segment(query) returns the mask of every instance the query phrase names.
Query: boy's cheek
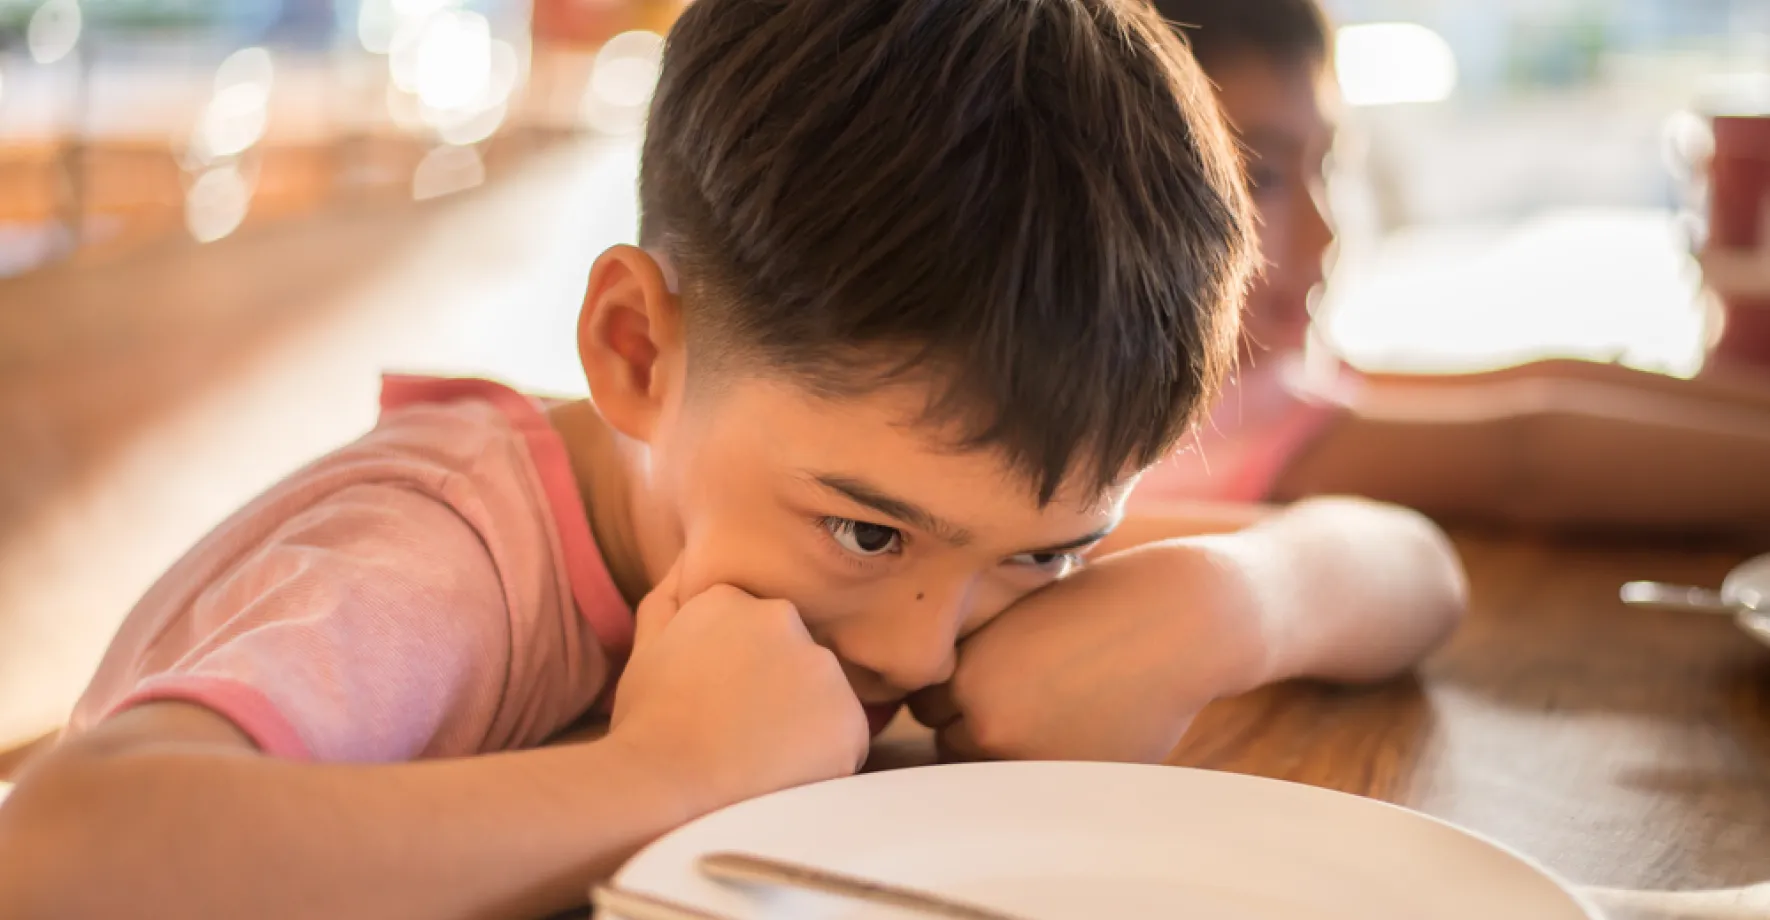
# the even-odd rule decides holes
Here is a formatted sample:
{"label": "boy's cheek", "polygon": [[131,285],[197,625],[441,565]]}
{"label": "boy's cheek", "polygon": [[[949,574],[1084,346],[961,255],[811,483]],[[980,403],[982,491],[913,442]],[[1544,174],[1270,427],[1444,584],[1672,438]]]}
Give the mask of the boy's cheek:
{"label": "boy's cheek", "polygon": [[[699,513],[685,516],[679,574],[680,589],[684,601],[718,585],[736,587],[758,598],[773,599],[792,599],[782,591],[792,586],[783,583],[776,558],[792,555],[790,549],[784,546],[779,535],[756,523],[754,515],[736,514],[726,508],[698,508]],[[746,518],[753,522],[746,527],[741,522]]]}
{"label": "boy's cheek", "polygon": [[701,552],[696,552],[694,545],[691,541],[684,549],[678,564],[678,581],[679,601],[685,602],[703,593],[713,586],[723,583],[732,583],[719,578],[718,574],[720,567],[715,564],[716,560]]}
{"label": "boy's cheek", "polygon": [[764,552],[707,541],[698,542],[691,539],[684,548],[679,577],[681,600],[685,601],[719,584],[735,587],[757,598],[793,601],[815,636],[817,623],[833,618],[826,613],[832,608],[840,609],[839,602],[830,597],[801,572],[782,564],[796,554],[792,550],[780,547]]}
{"label": "boy's cheek", "polygon": [[718,548],[699,545],[691,539],[683,550],[679,580],[679,590],[683,601],[693,598],[713,587],[723,585],[735,587],[755,597],[767,599],[780,599],[785,597],[766,571],[758,571],[743,558],[727,552],[720,552]]}
{"label": "boy's cheek", "polygon": [[1012,615],[1015,606],[1027,598],[1037,594],[1038,590],[1024,585],[1010,584],[1003,580],[985,580],[979,587],[972,610],[968,614],[960,633],[960,640],[965,639],[1003,617]]}

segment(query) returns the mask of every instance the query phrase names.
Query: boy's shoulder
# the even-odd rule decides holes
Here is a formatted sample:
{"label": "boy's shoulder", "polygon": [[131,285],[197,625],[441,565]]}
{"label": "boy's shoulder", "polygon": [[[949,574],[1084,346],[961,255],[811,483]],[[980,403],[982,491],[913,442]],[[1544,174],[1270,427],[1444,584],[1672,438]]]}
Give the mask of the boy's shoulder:
{"label": "boy's shoulder", "polygon": [[516,468],[539,465],[543,459],[551,459],[556,438],[539,400],[499,383],[481,379],[388,375],[383,378],[379,418],[374,429],[356,441],[321,459],[318,466],[374,460],[407,468],[407,474],[422,479],[452,475],[509,474]]}
{"label": "boy's shoulder", "polygon": [[416,493],[444,506],[476,532],[498,568],[531,569],[536,561],[577,581],[573,573],[586,567],[600,569],[601,563],[565,440],[550,422],[545,401],[491,380],[391,375],[384,377],[377,426],[360,438],[319,459],[271,491],[264,499],[287,510],[325,499],[339,489],[364,485],[389,486]]}
{"label": "boy's shoulder", "polygon": [[[238,724],[265,751],[306,760],[373,760],[454,755],[532,745],[589,706],[631,639],[631,620],[598,555],[565,450],[540,401],[489,381],[392,377],[385,381],[382,418],[373,431],[299,470],[222,523],[167,572],[128,616],[76,712],[70,730],[82,731],[119,710],[145,702],[174,699],[206,706]],[[364,721],[392,729],[364,734]]]}

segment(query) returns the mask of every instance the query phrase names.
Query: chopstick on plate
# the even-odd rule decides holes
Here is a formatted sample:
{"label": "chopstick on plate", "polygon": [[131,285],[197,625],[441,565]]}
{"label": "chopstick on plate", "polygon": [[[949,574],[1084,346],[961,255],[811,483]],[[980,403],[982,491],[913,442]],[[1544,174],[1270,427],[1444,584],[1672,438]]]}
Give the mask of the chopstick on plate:
{"label": "chopstick on plate", "polygon": [[611,886],[603,885],[595,888],[592,893],[592,901],[600,916],[605,912],[618,916],[622,920],[730,920],[734,919],[651,895]]}
{"label": "chopstick on plate", "polygon": [[700,859],[699,868],[704,875],[725,883],[770,885],[812,891],[916,912],[926,916],[948,918],[952,920],[1023,920],[1013,915],[956,900],[932,893],[755,855],[729,852],[708,854]]}

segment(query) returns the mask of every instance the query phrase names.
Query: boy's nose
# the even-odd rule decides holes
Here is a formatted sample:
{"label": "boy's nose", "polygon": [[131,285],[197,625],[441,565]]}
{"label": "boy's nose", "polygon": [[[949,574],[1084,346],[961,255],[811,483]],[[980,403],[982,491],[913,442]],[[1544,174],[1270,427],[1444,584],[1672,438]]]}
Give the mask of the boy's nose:
{"label": "boy's nose", "polygon": [[951,679],[956,667],[956,657],[953,644],[949,642],[937,650],[930,648],[905,649],[901,654],[894,656],[880,675],[895,689],[907,693],[944,683]]}
{"label": "boy's nose", "polygon": [[942,684],[951,679],[956,665],[955,657],[950,649],[941,657],[909,654],[882,656],[868,662],[849,658],[846,663],[850,669],[857,669],[862,673],[857,677],[851,670],[850,679],[864,702],[876,703],[899,699],[915,691]]}
{"label": "boy's nose", "polygon": [[1337,231],[1330,207],[1326,187],[1311,186],[1303,217],[1303,258],[1307,260],[1315,274],[1311,286],[1320,283],[1331,268],[1335,255]]}
{"label": "boy's nose", "polygon": [[956,666],[956,646],[960,629],[971,603],[970,585],[962,585],[940,596],[929,590],[907,609],[881,610],[863,628],[838,639],[837,649],[842,658],[874,675],[896,693],[907,693],[950,681]]}
{"label": "boy's nose", "polygon": [[[840,656],[877,679],[866,682],[879,685],[876,692],[886,696],[900,696],[950,680],[956,667],[956,630],[913,628],[906,617],[867,635],[854,637],[849,649],[837,649]],[[865,697],[870,695],[865,687],[857,685],[856,689]]]}

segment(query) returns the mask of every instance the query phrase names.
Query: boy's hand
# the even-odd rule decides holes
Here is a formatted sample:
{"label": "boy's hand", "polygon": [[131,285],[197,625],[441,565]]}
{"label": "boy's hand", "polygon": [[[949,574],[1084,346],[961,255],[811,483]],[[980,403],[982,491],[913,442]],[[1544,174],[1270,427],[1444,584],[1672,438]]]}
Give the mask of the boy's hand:
{"label": "boy's hand", "polygon": [[696,814],[773,791],[851,774],[863,763],[870,743],[867,720],[834,654],[814,643],[792,603],[758,599],[736,588],[718,585],[679,605],[675,570],[640,604],[633,656],[619,685],[608,740],[627,746],[652,768],[667,775],[689,794]]}
{"label": "boy's hand", "polygon": [[960,646],[956,674],[949,684],[922,692],[910,701],[917,718],[937,730],[943,754],[967,758],[1066,759],[1160,762],[1172,751],[1196,713],[1215,698],[1249,690],[1263,679],[1264,647],[1254,605],[1233,571],[1196,545],[1162,543],[1113,555],[1020,601]]}

